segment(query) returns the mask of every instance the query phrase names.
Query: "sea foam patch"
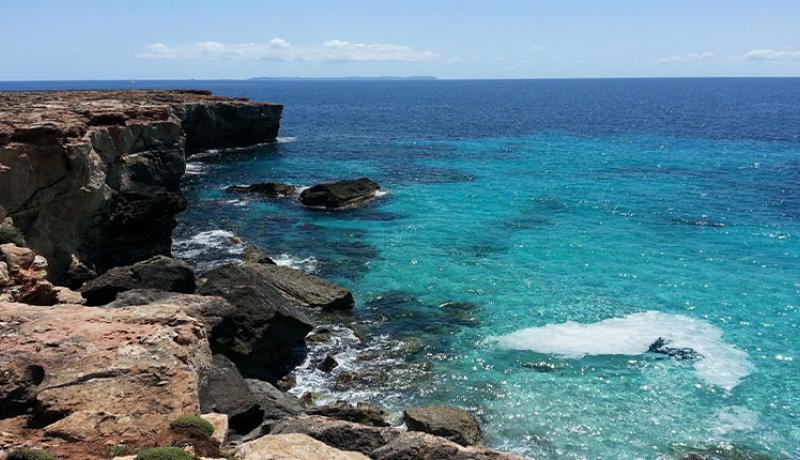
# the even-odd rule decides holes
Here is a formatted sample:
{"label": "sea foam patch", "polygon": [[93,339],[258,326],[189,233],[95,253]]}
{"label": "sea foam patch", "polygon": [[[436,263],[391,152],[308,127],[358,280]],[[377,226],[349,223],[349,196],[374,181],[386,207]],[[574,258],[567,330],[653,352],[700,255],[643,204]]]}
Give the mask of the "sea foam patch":
{"label": "sea foam patch", "polygon": [[750,373],[751,366],[746,353],[725,342],[722,338],[722,331],[709,323],[682,315],[666,314],[655,310],[627,315],[620,318],[612,318],[593,323],[567,322],[523,329],[504,336],[489,337],[489,340],[509,349],[526,350],[572,358],[580,358],[586,355],[636,355],[646,353],[651,344],[660,337],[668,341],[671,348],[690,348],[701,355],[694,363],[695,374],[708,383],[728,389],[735,387],[739,381]]}

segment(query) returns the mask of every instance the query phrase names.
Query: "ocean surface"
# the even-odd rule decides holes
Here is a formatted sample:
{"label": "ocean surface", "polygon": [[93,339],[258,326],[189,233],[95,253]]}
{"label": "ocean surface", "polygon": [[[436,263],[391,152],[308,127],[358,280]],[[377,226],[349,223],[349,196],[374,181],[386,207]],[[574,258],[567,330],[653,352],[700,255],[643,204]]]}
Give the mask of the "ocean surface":
{"label": "ocean surface", "polygon": [[[209,81],[0,83],[0,89],[103,88],[119,87],[206,88],[219,94],[285,103],[280,142],[246,152],[202,154],[190,162],[185,185],[191,208],[180,216],[174,251],[202,269],[240,255],[243,248],[232,235],[261,246],[279,262],[312,271],[352,289],[358,302],[353,317],[369,338],[364,344],[342,329],[334,345],[315,350],[299,374],[296,392],[319,391],[322,399],[348,398],[375,402],[395,411],[411,405],[452,405],[477,413],[489,445],[537,459],[675,459],[690,451],[716,452],[723,458],[800,458],[800,79],[621,79],[615,80],[443,81]],[[378,181],[388,193],[368,206],[338,213],[304,209],[291,200],[269,201],[224,192],[225,186],[275,180],[305,186],[323,181],[366,176]],[[683,360],[647,351],[658,338],[696,355]],[[316,370],[315,359],[333,352],[342,365],[331,376]]]}

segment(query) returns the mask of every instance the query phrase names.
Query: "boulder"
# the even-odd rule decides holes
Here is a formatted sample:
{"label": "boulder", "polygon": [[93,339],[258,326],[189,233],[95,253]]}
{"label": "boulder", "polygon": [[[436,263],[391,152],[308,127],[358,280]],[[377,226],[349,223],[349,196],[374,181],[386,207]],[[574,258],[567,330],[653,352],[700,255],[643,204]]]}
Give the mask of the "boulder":
{"label": "boulder", "polygon": [[227,415],[229,428],[240,435],[248,433],[260,425],[263,420],[264,412],[248,386],[233,363],[223,355],[214,355],[211,366],[200,371],[199,376],[200,385],[199,392],[200,411],[205,412],[213,412]]}
{"label": "boulder", "polygon": [[670,342],[662,337],[658,337],[656,341],[649,346],[648,351],[649,353],[662,354],[677,360],[692,360],[702,358],[701,354],[690,348],[676,348],[667,346]]}
{"label": "boulder", "polygon": [[355,406],[348,402],[339,400],[333,404],[311,408],[306,411],[311,415],[318,415],[361,424],[378,427],[384,427],[391,425],[385,421],[386,414],[382,409],[367,403],[358,402]]}
{"label": "boulder", "polygon": [[243,260],[244,263],[260,264],[269,265],[276,265],[275,261],[265,254],[262,250],[257,247],[252,245],[249,245],[244,249]]}
{"label": "boulder", "polygon": [[35,254],[31,249],[17,246],[11,242],[6,244],[0,244],[0,301],[13,302],[21,302],[36,305],[52,305],[59,302],[59,289],[52,285],[47,279],[47,261],[41,256]]}
{"label": "boulder", "polygon": [[328,354],[319,365],[318,368],[319,369],[326,373],[329,373],[339,366],[338,362],[332,355]]}
{"label": "boulder", "polygon": [[246,379],[246,382],[254,397],[264,412],[264,419],[271,420],[302,414],[305,410],[300,400],[291,395],[285,393],[280,390],[268,382],[254,379]]}
{"label": "boulder", "polygon": [[274,265],[254,264],[253,270],[263,281],[271,286],[278,292],[293,306],[327,310],[344,310],[351,309],[354,305],[354,299],[351,292],[335,284],[313,275],[289,267]]}
{"label": "boulder", "polygon": [[245,377],[273,381],[280,379],[303,360],[305,348],[304,338],[313,327],[304,314],[296,308],[291,306],[281,293],[266,279],[260,271],[264,266],[248,264],[227,264],[207,272],[197,288],[199,294],[223,297],[235,307],[234,313],[224,318],[212,331],[211,346],[214,351],[225,355],[235,362]]}
{"label": "boulder", "polygon": [[128,266],[114,268],[99,277],[84,284],[80,289],[88,304],[94,306],[102,305],[112,302],[120,292],[138,289],[153,289],[172,292],[191,293],[195,292],[195,279],[193,271],[184,262],[163,256],[156,256],[147,260]]}
{"label": "boulder", "polygon": [[524,460],[522,457],[478,446],[464,447],[440,437],[418,432],[405,432],[387,444],[372,452],[369,456],[374,460],[501,460]]}
{"label": "boulder", "polygon": [[243,460],[369,460],[363,454],[336,449],[303,434],[284,434],[280,435],[268,435],[243,444],[236,449],[236,458]]}
{"label": "boulder", "polygon": [[208,413],[199,416],[213,425],[214,430],[211,436],[217,443],[219,445],[223,445],[227,437],[227,433],[229,428],[228,416],[226,414],[212,413]]}
{"label": "boulder", "polygon": [[271,182],[264,182],[245,186],[239,185],[227,186],[226,191],[231,192],[256,194],[268,198],[280,198],[291,197],[296,193],[297,189],[296,187],[291,185]]}
{"label": "boulder", "polygon": [[[21,439],[45,435],[53,445],[68,445],[73,449],[86,448],[85,452],[93,452],[97,445],[145,445],[166,428],[170,421],[181,415],[199,413],[197,369],[209,366],[211,357],[203,326],[180,308],[166,304],[156,304],[130,308],[104,309],[72,305],[44,307],[0,302],[0,412],[5,417],[21,417],[27,420],[14,435]],[[91,458],[89,454],[74,458]]]}
{"label": "boulder", "polygon": [[200,321],[205,327],[209,336],[211,335],[213,328],[225,318],[235,313],[235,307],[223,298],[214,296],[206,296],[194,294],[186,294],[149,289],[135,289],[119,293],[114,301],[103,306],[107,308],[116,308],[127,307],[157,303],[164,303],[180,307],[190,316]]}
{"label": "boulder", "polygon": [[426,407],[422,408],[411,408],[404,411],[403,420],[410,431],[419,431],[443,437],[464,446],[482,443],[482,434],[478,423],[474,416],[468,412],[448,407]]}
{"label": "boulder", "polygon": [[320,207],[334,209],[361,204],[376,197],[376,192],[380,191],[380,186],[373,181],[367,178],[358,178],[360,179],[344,180],[335,182],[318,184],[304,190],[300,195],[300,200],[305,206]]}

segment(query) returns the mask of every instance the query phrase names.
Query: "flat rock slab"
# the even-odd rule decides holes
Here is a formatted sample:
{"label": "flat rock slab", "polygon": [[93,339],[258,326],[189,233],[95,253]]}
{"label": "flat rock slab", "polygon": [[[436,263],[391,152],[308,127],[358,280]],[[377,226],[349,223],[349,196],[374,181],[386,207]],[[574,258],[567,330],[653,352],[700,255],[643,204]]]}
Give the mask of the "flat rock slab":
{"label": "flat rock slab", "polygon": [[307,206],[335,209],[353,206],[366,202],[376,197],[376,193],[380,190],[380,186],[373,181],[367,178],[358,178],[360,179],[344,180],[335,182],[318,184],[311,187],[303,191],[300,195],[300,201]]}
{"label": "flat rock slab", "polygon": [[482,434],[478,423],[474,416],[468,412],[448,407],[427,407],[423,408],[411,408],[404,411],[403,418],[409,430],[414,431],[419,431],[443,437],[462,445],[474,445],[482,442]]}
{"label": "flat rock slab", "polygon": [[236,449],[236,457],[241,460],[367,460],[370,458],[360,453],[340,450],[329,446],[306,435],[300,434],[284,434],[282,435],[268,435],[242,445]]}

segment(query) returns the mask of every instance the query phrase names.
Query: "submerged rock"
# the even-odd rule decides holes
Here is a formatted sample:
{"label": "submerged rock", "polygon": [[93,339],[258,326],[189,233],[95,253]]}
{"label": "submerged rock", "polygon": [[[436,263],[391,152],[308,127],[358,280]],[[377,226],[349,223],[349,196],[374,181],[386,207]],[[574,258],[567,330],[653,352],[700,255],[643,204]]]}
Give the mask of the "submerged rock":
{"label": "submerged rock", "polygon": [[375,198],[376,194],[380,189],[379,185],[373,181],[367,178],[361,178],[352,180],[344,180],[335,182],[318,184],[311,187],[303,191],[300,195],[300,200],[304,205],[318,207],[322,207],[333,209],[360,204]]}
{"label": "submerged rock", "polygon": [[195,292],[195,277],[193,272],[184,262],[163,256],[157,256],[150,259],[127,266],[114,268],[99,277],[84,284],[80,290],[89,305],[97,306],[112,302],[120,292],[136,289],[153,289],[172,292],[191,293]]}
{"label": "submerged rock", "polygon": [[420,431],[446,438],[452,441],[465,446],[478,444],[482,443],[482,434],[478,423],[474,416],[468,412],[448,407],[426,407],[424,408],[411,408],[404,411],[403,418],[409,430],[414,431]]}
{"label": "submerged rock", "polygon": [[261,272],[263,266],[251,264],[227,264],[207,272],[201,280],[197,290],[199,294],[223,297],[235,307],[233,314],[226,317],[213,329],[211,336],[211,346],[214,351],[225,355],[235,362],[245,377],[276,381],[286,374],[303,359],[305,347],[304,337],[314,328],[303,312],[292,306]]}
{"label": "submerged rock", "polygon": [[666,355],[677,360],[690,360],[702,358],[701,354],[690,348],[676,348],[666,346],[670,342],[660,336],[654,343],[649,346],[648,352],[653,353]]}
{"label": "submerged rock", "polygon": [[296,193],[297,189],[296,187],[291,185],[271,182],[264,182],[245,186],[239,185],[227,186],[226,191],[231,192],[256,194],[268,198],[280,198],[291,197]]}
{"label": "submerged rock", "polygon": [[243,460],[368,460],[370,459],[359,452],[343,451],[329,446],[304,434],[283,434],[279,435],[268,435],[243,444],[236,449],[236,458]]}

